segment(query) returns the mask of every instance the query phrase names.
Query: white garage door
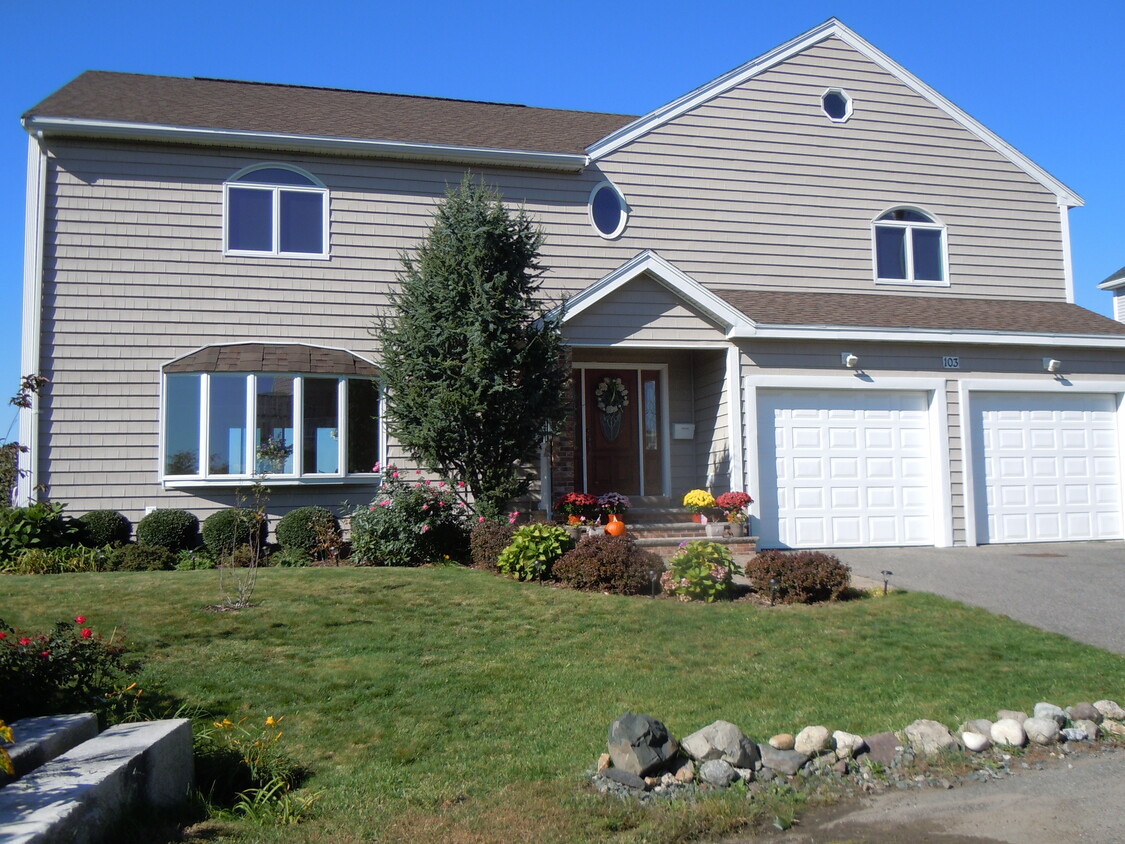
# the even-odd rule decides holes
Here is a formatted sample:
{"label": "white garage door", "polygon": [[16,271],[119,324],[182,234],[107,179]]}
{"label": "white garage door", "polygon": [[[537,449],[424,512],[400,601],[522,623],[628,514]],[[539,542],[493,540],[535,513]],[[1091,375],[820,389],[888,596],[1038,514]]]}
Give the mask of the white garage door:
{"label": "white garage door", "polygon": [[1116,402],[1111,395],[1050,395],[1003,393],[979,393],[971,396],[976,518],[979,542],[997,543],[1118,539],[1123,537]]}
{"label": "white garage door", "polygon": [[928,403],[925,393],[838,390],[818,391],[759,391],[758,402],[761,511],[760,541],[763,547],[823,547],[933,545],[934,529]]}

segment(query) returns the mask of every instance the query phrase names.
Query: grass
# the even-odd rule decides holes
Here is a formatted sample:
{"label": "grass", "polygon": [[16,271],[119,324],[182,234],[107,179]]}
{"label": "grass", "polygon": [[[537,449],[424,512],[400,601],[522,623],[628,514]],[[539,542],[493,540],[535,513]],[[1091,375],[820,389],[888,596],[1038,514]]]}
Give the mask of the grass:
{"label": "grass", "polygon": [[144,681],[220,717],[285,715],[287,749],[315,772],[307,787],[324,793],[308,822],[276,831],[239,823],[223,831],[239,839],[274,841],[677,841],[736,829],[762,814],[792,812],[794,799],[779,792],[776,805],[729,796],[652,809],[599,799],[584,786],[583,773],[604,750],[609,722],[626,710],[652,714],[680,738],[720,717],[733,722],[758,741],[814,723],[858,733],[901,728],[920,716],[954,725],[1005,708],[1029,709],[1039,699],[1065,704],[1125,694],[1125,658],[921,592],[819,607],[758,608],[744,603],[706,605],[581,593],[516,583],[466,569],[262,569],[254,608],[236,613],[205,612],[218,598],[217,573],[210,571],[5,577],[2,617],[17,626],[43,629],[56,619],[85,615],[100,632],[121,626],[146,664]]}

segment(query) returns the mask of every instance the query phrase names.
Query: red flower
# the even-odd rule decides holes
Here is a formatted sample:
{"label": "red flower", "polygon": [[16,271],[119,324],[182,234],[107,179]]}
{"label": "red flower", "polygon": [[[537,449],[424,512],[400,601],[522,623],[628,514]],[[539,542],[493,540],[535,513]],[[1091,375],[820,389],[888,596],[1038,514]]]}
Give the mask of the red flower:
{"label": "red flower", "polygon": [[93,633],[92,629],[88,628],[84,628],[81,632],[82,639],[88,639],[92,637]]}
{"label": "red flower", "polygon": [[81,615],[75,618],[75,622],[78,624],[84,624],[86,621],[86,617]]}
{"label": "red flower", "polygon": [[41,653],[41,657],[47,660],[50,656],[50,651],[48,650],[49,651],[44,651]]}
{"label": "red flower", "polygon": [[4,639],[7,637],[7,633],[0,631],[0,639]]}
{"label": "red flower", "polygon": [[19,641],[20,646],[26,646],[31,644],[31,639],[27,637],[22,637]]}

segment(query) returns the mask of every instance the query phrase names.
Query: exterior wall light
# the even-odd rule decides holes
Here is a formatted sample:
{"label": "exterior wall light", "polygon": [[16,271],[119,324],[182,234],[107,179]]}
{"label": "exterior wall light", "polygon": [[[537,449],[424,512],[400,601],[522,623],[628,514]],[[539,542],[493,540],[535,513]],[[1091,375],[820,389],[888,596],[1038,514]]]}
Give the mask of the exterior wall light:
{"label": "exterior wall light", "polygon": [[850,369],[855,369],[858,367],[859,359],[855,354],[849,353],[841,353],[841,361],[843,365]]}
{"label": "exterior wall light", "polygon": [[1057,373],[1061,370],[1062,363],[1059,360],[1050,358],[1043,358],[1042,360],[1045,371],[1052,374]]}

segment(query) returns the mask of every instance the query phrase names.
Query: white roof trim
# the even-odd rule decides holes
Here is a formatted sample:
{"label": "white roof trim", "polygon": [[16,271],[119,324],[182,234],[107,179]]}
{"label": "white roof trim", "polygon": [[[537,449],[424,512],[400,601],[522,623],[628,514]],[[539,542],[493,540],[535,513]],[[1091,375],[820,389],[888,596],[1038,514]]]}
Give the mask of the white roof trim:
{"label": "white roof trim", "polygon": [[561,316],[564,324],[643,274],[648,273],[669,290],[706,316],[718,323],[728,336],[739,330],[753,334],[753,321],[742,312],[699,284],[653,251],[646,249],[548,314],[547,319],[557,319]]}
{"label": "white roof trim", "polygon": [[47,135],[77,135],[87,137],[118,137],[131,139],[245,147],[327,152],[408,159],[435,160],[477,164],[510,164],[524,167],[579,172],[587,163],[586,155],[408,142],[373,139],[358,139],[153,124],[60,117],[33,116],[23,120],[24,129],[38,138]]}
{"label": "white roof trim", "polygon": [[831,37],[839,38],[891,74],[908,87],[946,113],[955,121],[1056,195],[1066,206],[1082,206],[1084,199],[951,102],[835,18],[831,18],[815,28],[634,121],[587,148],[592,163],[707,101],[720,95],[816,44]]}
{"label": "white roof trim", "polygon": [[1047,334],[1035,334],[1010,331],[983,331],[913,328],[814,326],[787,325],[781,326],[758,323],[751,331],[734,330],[728,336],[734,339],[834,340],[860,342],[883,342],[963,344],[1073,348],[1125,349],[1125,335]]}
{"label": "white roof trim", "polygon": [[1098,288],[1104,290],[1114,290],[1125,286],[1125,266],[1115,274],[1098,284]]}

